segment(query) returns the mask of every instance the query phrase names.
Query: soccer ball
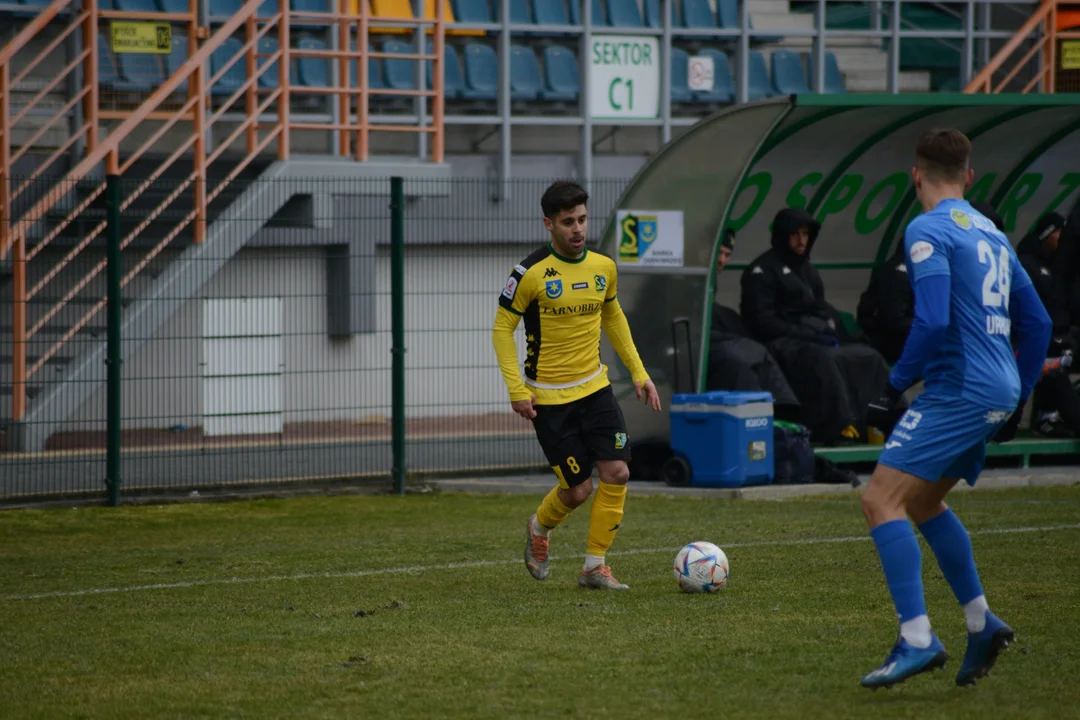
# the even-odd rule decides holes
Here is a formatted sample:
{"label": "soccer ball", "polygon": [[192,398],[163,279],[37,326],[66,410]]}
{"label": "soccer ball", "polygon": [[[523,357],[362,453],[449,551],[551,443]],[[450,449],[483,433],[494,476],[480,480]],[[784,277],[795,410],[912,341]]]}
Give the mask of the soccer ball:
{"label": "soccer ball", "polygon": [[687,593],[710,593],[718,591],[725,586],[729,575],[729,561],[722,549],[712,543],[699,541],[688,544],[681,549],[674,560],[674,576],[681,590]]}

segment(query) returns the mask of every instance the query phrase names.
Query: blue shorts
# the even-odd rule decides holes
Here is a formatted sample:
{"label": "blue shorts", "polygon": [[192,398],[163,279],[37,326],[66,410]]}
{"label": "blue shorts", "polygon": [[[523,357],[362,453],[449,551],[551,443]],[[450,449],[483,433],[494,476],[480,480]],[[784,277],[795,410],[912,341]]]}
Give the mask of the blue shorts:
{"label": "blue shorts", "polygon": [[986,446],[1008,419],[1014,410],[989,409],[959,398],[931,397],[924,394],[918,397],[895,426],[879,459],[879,463],[931,482],[944,478],[962,478],[970,485],[974,485],[984,465]]}

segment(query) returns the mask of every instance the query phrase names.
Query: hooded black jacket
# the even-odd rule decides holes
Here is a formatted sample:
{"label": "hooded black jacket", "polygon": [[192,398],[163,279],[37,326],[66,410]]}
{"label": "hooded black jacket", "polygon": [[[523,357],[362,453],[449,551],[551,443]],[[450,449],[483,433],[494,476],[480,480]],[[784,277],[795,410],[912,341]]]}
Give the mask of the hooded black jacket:
{"label": "hooded black jacket", "polygon": [[1043,235],[1063,227],[1065,220],[1054,212],[1041,218],[1035,228],[1024,237],[1017,246],[1016,250],[1019,261],[1029,276],[1053,324],[1053,332],[1056,337],[1067,332],[1071,323],[1068,306],[1062,286],[1054,277],[1053,256],[1046,253],[1043,247]]}
{"label": "hooded black jacket", "polygon": [[[821,226],[805,209],[785,208],[774,218],[771,242],[772,248],[755,259],[743,273],[741,280],[741,315],[750,336],[764,343],[785,337],[812,341],[822,335],[837,335],[829,322],[835,313],[825,300],[824,287],[820,276],[809,260]],[[807,249],[802,257],[790,251],[789,236],[804,224],[809,230]]]}
{"label": "hooded black jacket", "polygon": [[874,346],[890,364],[897,362],[902,352],[914,318],[914,296],[907,270],[903,242],[891,258],[873,271],[869,285],[861,297],[857,310],[858,321]]}

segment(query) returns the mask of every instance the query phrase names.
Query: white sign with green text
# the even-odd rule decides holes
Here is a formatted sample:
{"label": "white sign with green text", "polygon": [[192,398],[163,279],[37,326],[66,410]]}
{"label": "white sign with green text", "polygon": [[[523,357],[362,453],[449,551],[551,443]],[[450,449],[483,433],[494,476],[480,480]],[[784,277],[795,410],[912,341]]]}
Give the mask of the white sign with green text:
{"label": "white sign with green text", "polygon": [[590,110],[593,119],[657,118],[659,109],[661,59],[658,38],[645,36],[600,35],[592,38],[589,66]]}

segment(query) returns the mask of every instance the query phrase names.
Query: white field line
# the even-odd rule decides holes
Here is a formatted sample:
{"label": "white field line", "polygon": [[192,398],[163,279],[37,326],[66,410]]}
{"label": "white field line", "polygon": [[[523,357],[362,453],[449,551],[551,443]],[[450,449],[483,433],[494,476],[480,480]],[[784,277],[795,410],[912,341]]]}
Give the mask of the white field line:
{"label": "white field line", "polygon": [[[249,584],[267,582],[292,582],[316,579],[356,578],[387,575],[416,575],[427,572],[509,565],[524,562],[518,559],[484,560],[341,572],[305,573],[239,578],[219,578],[168,583],[92,588],[5,596],[2,600],[11,601],[86,596],[158,590],[182,589],[209,586]],[[806,538],[802,539],[718,544],[725,549],[797,546],[840,543],[863,542],[871,539],[867,535],[824,538]],[[1041,526],[1027,526],[969,531],[970,535],[1016,534],[1080,529],[1080,523]],[[612,551],[609,555],[626,556],[677,552],[678,548],[664,547]],[[567,558],[552,555],[553,560]]]}

